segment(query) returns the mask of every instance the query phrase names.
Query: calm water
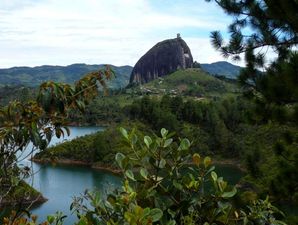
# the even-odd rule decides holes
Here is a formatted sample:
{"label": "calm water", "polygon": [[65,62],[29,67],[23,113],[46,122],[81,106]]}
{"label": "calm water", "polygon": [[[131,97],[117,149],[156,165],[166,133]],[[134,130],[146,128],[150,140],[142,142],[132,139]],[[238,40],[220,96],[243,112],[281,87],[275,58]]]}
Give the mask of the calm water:
{"label": "calm water", "polygon": [[[32,163],[34,173],[36,174],[27,183],[31,184],[49,200],[41,205],[31,210],[32,213],[38,215],[40,221],[46,220],[46,215],[53,214],[57,211],[61,211],[68,216],[65,221],[65,224],[73,224],[75,220],[75,216],[70,214],[69,208],[72,201],[72,197],[78,196],[87,189],[98,189],[104,193],[112,190],[116,187],[120,185],[120,178],[106,172],[91,169],[87,167],[80,166],[44,165]],[[103,130],[103,128],[97,127],[70,127],[71,135],[65,139],[69,140],[71,139],[98,131]],[[54,138],[50,144],[56,144],[65,140]],[[27,164],[31,164],[31,162],[27,159],[22,163]]]}
{"label": "calm water", "polygon": [[218,175],[218,176],[222,176],[224,179],[224,180],[228,182],[228,184],[233,185],[238,183],[240,179],[240,178],[244,176],[244,172],[243,172],[236,167],[237,166],[229,165],[221,165],[217,164],[216,166],[215,164],[215,170]]}
{"label": "calm water", "polygon": [[73,196],[78,196],[87,189],[99,189],[103,193],[110,192],[117,187],[120,186],[120,178],[105,172],[93,170],[87,167],[71,166],[61,166],[39,165],[35,164],[35,169],[39,170],[37,174],[34,177],[34,187],[42,193],[45,197],[49,199],[47,202],[32,210],[32,213],[38,215],[40,219],[45,219],[47,215],[55,213],[57,211],[61,211],[68,216],[64,224],[73,224],[75,220],[75,216],[70,214],[70,206]]}
{"label": "calm water", "polygon": [[[49,200],[41,205],[31,210],[32,213],[38,215],[40,221],[45,220],[47,215],[55,213],[57,211],[61,211],[68,216],[64,223],[67,225],[73,224],[76,219],[74,215],[71,215],[69,208],[72,201],[72,197],[78,196],[87,189],[98,189],[103,193],[107,193],[120,186],[121,182],[120,178],[109,173],[102,171],[95,170],[82,166],[44,165],[33,163],[32,164],[35,174],[33,178],[27,182],[31,184]],[[237,168],[230,166],[217,165],[216,168],[218,175],[222,176],[231,184],[237,183],[243,174]],[[104,129],[99,127],[70,127],[71,131],[71,136],[66,138],[69,140],[79,136],[81,136],[95,132]],[[51,142],[54,144],[66,140],[55,139]],[[25,159],[24,164],[30,164],[31,162]]]}

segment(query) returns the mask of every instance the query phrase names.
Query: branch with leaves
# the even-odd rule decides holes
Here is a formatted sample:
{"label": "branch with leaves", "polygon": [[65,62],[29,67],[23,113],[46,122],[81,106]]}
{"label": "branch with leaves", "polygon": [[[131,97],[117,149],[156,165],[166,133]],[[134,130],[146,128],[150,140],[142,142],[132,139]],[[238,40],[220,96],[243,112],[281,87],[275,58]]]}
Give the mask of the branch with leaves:
{"label": "branch with leaves", "polygon": [[[6,197],[10,195],[11,191],[26,177],[30,175],[30,168],[26,166],[22,168],[18,163],[23,159],[32,156],[37,151],[42,151],[46,149],[50,142],[53,136],[60,137],[65,135],[69,135],[69,130],[67,126],[67,118],[70,110],[77,110],[84,113],[85,106],[91,102],[94,97],[98,95],[101,90],[107,93],[106,81],[112,78],[114,73],[108,66],[103,70],[89,73],[78,81],[73,85],[51,82],[53,81],[46,82],[40,85],[37,99],[27,102],[11,101],[8,106],[0,109],[0,194],[0,206],[7,203]],[[18,199],[15,199],[16,202],[11,201],[10,203],[16,203]],[[28,146],[32,143],[32,147]]]}

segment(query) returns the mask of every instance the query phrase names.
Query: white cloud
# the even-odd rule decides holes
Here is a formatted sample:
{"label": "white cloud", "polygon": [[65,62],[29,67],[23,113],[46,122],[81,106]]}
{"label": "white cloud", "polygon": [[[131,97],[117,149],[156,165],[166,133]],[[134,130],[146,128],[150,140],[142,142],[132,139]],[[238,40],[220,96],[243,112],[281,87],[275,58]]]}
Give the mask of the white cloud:
{"label": "white cloud", "polygon": [[[195,8],[188,4],[178,0],[176,4],[165,1],[168,5],[157,7],[153,4],[156,0],[111,0],[107,1],[91,0],[44,0],[40,1],[26,0],[0,0],[0,53],[1,61],[0,67],[5,67],[26,65],[31,66],[46,64],[64,65],[78,62],[85,63],[109,63],[119,65],[134,65],[139,58],[156,43],[164,39],[173,38],[177,33],[182,31],[182,36],[190,46],[195,59],[200,62],[211,62],[222,59],[219,54],[213,50],[209,42],[208,31],[225,27],[225,23],[217,19],[216,8],[204,9],[200,5],[205,7],[207,3],[199,3],[202,1],[195,1],[199,6]],[[193,33],[200,33],[202,30],[202,34],[195,38]],[[187,30],[187,34],[183,35],[183,30]]]}
{"label": "white cloud", "polygon": [[223,58],[225,57],[221,56],[220,52],[215,50],[211,45],[210,40],[209,38],[185,38],[185,40],[188,44],[192,52],[193,57],[195,61],[197,61],[201,63],[210,63],[218,61],[227,61],[233,64],[239,65],[240,66],[244,66],[244,64],[243,60],[239,61],[236,62],[228,58]]}

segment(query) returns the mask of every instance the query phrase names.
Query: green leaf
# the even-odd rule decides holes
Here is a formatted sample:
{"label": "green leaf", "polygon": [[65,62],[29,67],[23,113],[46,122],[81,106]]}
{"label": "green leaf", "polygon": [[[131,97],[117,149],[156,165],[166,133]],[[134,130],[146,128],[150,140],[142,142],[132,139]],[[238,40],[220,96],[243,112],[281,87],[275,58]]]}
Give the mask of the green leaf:
{"label": "green leaf", "polygon": [[129,139],[128,134],[126,130],[127,129],[125,129],[122,127],[119,128],[119,129],[124,138],[128,140]]}
{"label": "green leaf", "polygon": [[247,216],[245,216],[243,220],[243,225],[247,225],[249,221],[248,220]]}
{"label": "green leaf", "polygon": [[174,217],[175,219],[176,214],[175,211],[174,211],[170,209],[167,210],[167,211],[173,219]]}
{"label": "green leaf", "polygon": [[180,145],[178,149],[179,150],[185,150],[189,149],[190,145],[190,141],[188,139],[184,138],[180,143]]}
{"label": "green leaf", "polygon": [[211,173],[211,176],[214,182],[217,180],[217,175],[213,170]]}
{"label": "green leaf", "polygon": [[131,170],[127,170],[126,172],[125,170],[125,175],[130,179],[134,181],[135,181],[134,175],[132,171]]}
{"label": "green leaf", "polygon": [[147,180],[148,178],[148,174],[149,174],[147,170],[145,168],[141,168],[140,173],[143,178]]}
{"label": "green leaf", "polygon": [[207,156],[207,157],[204,158],[204,165],[206,169],[211,163],[211,158]]}
{"label": "green leaf", "polygon": [[166,164],[166,160],[162,158],[159,163],[159,168],[164,168]]}
{"label": "green leaf", "polygon": [[182,191],[183,190],[183,186],[175,180],[173,182],[174,187],[178,188],[177,189]]}
{"label": "green leaf", "polygon": [[226,198],[230,198],[234,196],[237,192],[237,190],[234,186],[232,190],[233,191],[228,192],[224,192],[221,196],[221,197]]}
{"label": "green leaf", "polygon": [[227,182],[223,180],[223,177],[219,177],[217,180],[217,182],[221,192],[223,192],[227,186]]}
{"label": "green leaf", "polygon": [[162,210],[159,209],[159,208],[155,208],[150,211],[150,215],[152,219],[152,222],[156,222],[160,220],[162,218],[163,214]]}
{"label": "green leaf", "polygon": [[173,220],[171,220],[165,225],[175,225],[177,223]]}
{"label": "green leaf", "polygon": [[150,215],[150,208],[148,207],[144,209],[143,212],[143,216],[142,217],[144,218]]}
{"label": "green leaf", "polygon": [[169,139],[168,139],[164,142],[164,146],[163,147],[165,148],[169,146],[173,141],[173,139],[171,138]]}
{"label": "green leaf", "polygon": [[145,136],[144,138],[144,142],[146,145],[148,149],[152,143],[152,139],[148,136]]}
{"label": "green leaf", "polygon": [[53,215],[48,215],[47,218],[47,220],[50,224],[54,222],[55,218]]}
{"label": "green leaf", "polygon": [[132,134],[131,138],[131,142],[134,146],[137,142],[138,138],[136,134]]}
{"label": "green leaf", "polygon": [[156,138],[155,141],[159,148],[161,146],[162,140],[161,138]]}
{"label": "green leaf", "polygon": [[121,169],[125,169],[123,167],[123,160],[125,159],[125,155],[121,153],[117,153],[115,157],[115,159]]}
{"label": "green leaf", "polygon": [[168,135],[168,130],[167,130],[164,128],[161,129],[161,134],[163,138],[166,138],[167,133]]}
{"label": "green leaf", "polygon": [[88,225],[88,219],[85,217],[81,217],[78,223],[76,224],[81,225]]}

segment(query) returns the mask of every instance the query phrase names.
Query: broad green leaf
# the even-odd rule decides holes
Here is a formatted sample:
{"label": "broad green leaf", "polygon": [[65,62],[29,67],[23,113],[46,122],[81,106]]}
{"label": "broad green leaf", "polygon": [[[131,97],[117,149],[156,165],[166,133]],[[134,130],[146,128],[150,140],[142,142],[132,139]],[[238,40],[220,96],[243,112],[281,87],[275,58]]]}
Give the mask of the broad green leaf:
{"label": "broad green leaf", "polygon": [[212,171],[211,174],[211,176],[214,182],[217,180],[217,176],[216,172]]}
{"label": "broad green leaf", "polygon": [[220,176],[217,180],[218,185],[220,189],[220,191],[224,191],[227,186],[227,182],[223,180],[222,176],[221,178]]}
{"label": "broad green leaf", "polygon": [[150,216],[150,207],[149,209],[148,207],[144,209],[143,212],[143,218],[148,216],[149,214]]}
{"label": "broad green leaf", "polygon": [[173,219],[174,217],[175,219],[176,214],[175,211],[174,211],[170,209],[167,210],[167,211]]}
{"label": "broad green leaf", "polygon": [[162,158],[159,162],[159,168],[164,168],[166,164],[166,160]]}
{"label": "broad green leaf", "polygon": [[148,136],[145,136],[144,138],[144,142],[146,145],[148,149],[152,143],[152,139]]}
{"label": "broad green leaf", "polygon": [[211,163],[211,158],[207,156],[207,157],[204,158],[204,165],[206,169]]}
{"label": "broad green leaf", "polygon": [[243,225],[247,225],[249,221],[248,220],[247,216],[245,216],[243,220]]}
{"label": "broad green leaf", "polygon": [[164,128],[161,129],[161,134],[164,139],[168,133],[168,132],[169,131]]}
{"label": "broad green leaf", "polygon": [[143,212],[143,211],[142,207],[141,207],[137,205],[136,205],[134,209],[134,214],[138,216],[139,217]]}
{"label": "broad green leaf", "polygon": [[141,176],[145,179],[148,179],[148,172],[145,168],[141,168],[140,172]]}
{"label": "broad green leaf", "polygon": [[173,220],[171,220],[165,225],[175,225],[177,223]]}
{"label": "broad green leaf", "polygon": [[193,162],[196,166],[199,166],[201,159],[200,155],[197,153],[195,153],[192,158]]}
{"label": "broad green leaf", "polygon": [[185,150],[189,149],[190,145],[190,141],[188,139],[184,138],[180,143],[180,145],[178,149],[179,150]]}
{"label": "broad green leaf", "polygon": [[131,142],[134,146],[137,142],[138,138],[136,134],[132,134],[131,138]]}
{"label": "broad green leaf", "polygon": [[55,218],[53,215],[48,215],[47,218],[47,222],[51,223],[50,224],[54,222]]}
{"label": "broad green leaf", "polygon": [[231,190],[233,191],[228,192],[224,192],[221,196],[221,197],[226,198],[230,198],[234,196],[237,192],[237,189],[235,187]]}
{"label": "broad green leaf", "polygon": [[125,217],[126,221],[131,222],[132,218],[133,218],[133,214],[127,211],[124,213],[124,219]]}
{"label": "broad green leaf", "polygon": [[121,153],[117,153],[115,157],[116,161],[121,169],[125,169],[123,167],[123,160],[125,159],[125,155]]}
{"label": "broad green leaf", "polygon": [[78,223],[76,224],[81,225],[88,225],[88,221],[86,217],[81,217]]}
{"label": "broad green leaf", "polygon": [[126,172],[125,170],[125,175],[130,179],[134,181],[135,181],[134,175],[132,171],[131,170],[127,170]]}
{"label": "broad green leaf", "polygon": [[217,178],[217,180],[218,186],[221,192],[223,192],[226,188],[228,185],[229,184],[225,181],[224,181],[222,177],[221,177]]}
{"label": "broad green leaf", "polygon": [[183,186],[175,180],[173,182],[174,187],[178,188],[177,189],[182,191],[183,190]]}
{"label": "broad green leaf", "polygon": [[164,142],[164,146],[163,147],[165,148],[169,146],[173,141],[173,139],[171,138],[169,139],[168,139]]}
{"label": "broad green leaf", "polygon": [[160,147],[162,142],[162,139],[160,138],[156,138],[155,140],[157,145]]}
{"label": "broad green leaf", "polygon": [[161,211],[159,208],[155,208],[150,211],[150,215],[152,219],[152,222],[156,222],[160,220],[163,215],[162,209]]}
{"label": "broad green leaf", "polygon": [[122,135],[128,140],[129,139],[128,134],[126,130],[127,129],[125,129],[122,127],[119,128],[119,129]]}

